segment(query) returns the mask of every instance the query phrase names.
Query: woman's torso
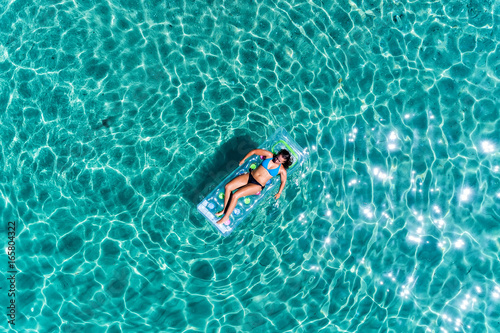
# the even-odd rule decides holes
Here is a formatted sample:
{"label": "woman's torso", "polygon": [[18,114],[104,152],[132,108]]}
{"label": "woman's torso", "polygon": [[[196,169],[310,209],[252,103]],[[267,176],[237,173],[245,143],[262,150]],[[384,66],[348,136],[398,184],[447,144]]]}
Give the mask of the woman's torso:
{"label": "woman's torso", "polygon": [[[266,160],[260,165],[255,169],[251,171],[251,173],[255,180],[257,180],[260,184],[265,185],[273,176],[266,169],[263,165]],[[273,163],[271,157],[268,162],[267,166],[273,174],[277,171],[272,171],[280,167],[280,164],[274,163]]]}

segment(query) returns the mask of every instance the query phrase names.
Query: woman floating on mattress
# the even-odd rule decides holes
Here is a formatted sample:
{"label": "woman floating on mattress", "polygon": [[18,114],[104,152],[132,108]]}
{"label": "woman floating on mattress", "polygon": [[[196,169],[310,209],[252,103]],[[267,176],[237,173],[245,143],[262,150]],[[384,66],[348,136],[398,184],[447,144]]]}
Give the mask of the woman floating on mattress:
{"label": "woman floating on mattress", "polygon": [[[285,185],[287,177],[287,170],[293,163],[290,153],[284,149],[280,150],[276,155],[269,151],[261,149],[253,149],[240,161],[239,165],[242,165],[246,159],[255,154],[263,156],[266,158],[259,167],[254,170],[249,169],[249,172],[236,177],[225,185],[224,209],[216,214],[217,218],[225,214],[224,217],[217,222],[218,224],[227,222],[237,203],[238,199],[247,196],[256,194],[264,189],[267,182],[273,177],[280,173],[281,187],[275,196],[275,200],[279,198]],[[232,191],[238,189],[233,195]],[[283,168],[280,167],[283,163]]]}

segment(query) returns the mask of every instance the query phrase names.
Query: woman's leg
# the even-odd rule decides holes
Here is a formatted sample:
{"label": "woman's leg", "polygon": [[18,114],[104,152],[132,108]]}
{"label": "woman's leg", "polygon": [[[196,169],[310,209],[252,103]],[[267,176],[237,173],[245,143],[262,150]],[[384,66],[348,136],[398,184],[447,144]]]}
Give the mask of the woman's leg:
{"label": "woman's leg", "polygon": [[216,213],[217,216],[221,216],[227,209],[228,205],[228,203],[232,195],[232,191],[241,187],[247,184],[249,175],[246,173],[236,177],[225,185],[225,189],[224,204],[223,208],[220,212]]}
{"label": "woman's leg", "polygon": [[234,193],[232,197],[224,217],[217,222],[218,224],[223,223],[229,220],[229,217],[236,206],[238,199],[246,196],[255,194],[259,192],[263,188],[259,185],[253,184],[247,184]]}
{"label": "woman's leg", "polygon": [[231,190],[229,197],[229,198],[230,199],[226,200],[223,212],[223,214],[226,214],[229,207],[229,204],[227,203],[231,202],[231,201],[233,197],[233,193]]}

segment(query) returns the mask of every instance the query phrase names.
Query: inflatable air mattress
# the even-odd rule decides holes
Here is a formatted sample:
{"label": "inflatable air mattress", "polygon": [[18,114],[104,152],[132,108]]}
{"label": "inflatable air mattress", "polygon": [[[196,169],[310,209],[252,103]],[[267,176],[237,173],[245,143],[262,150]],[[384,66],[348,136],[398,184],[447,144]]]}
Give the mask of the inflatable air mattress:
{"label": "inflatable air mattress", "polygon": [[[225,185],[234,178],[246,172],[250,169],[254,169],[260,165],[263,160],[261,156],[253,155],[229,174],[221,183],[198,204],[197,209],[208,221],[213,227],[225,237],[229,235],[237,228],[239,224],[246,220],[251,213],[266,197],[276,194],[279,188],[280,182],[280,175],[274,177],[268,182],[263,190],[255,195],[249,196],[239,199],[237,204],[230,217],[229,224],[217,224],[216,222],[221,219],[214,214],[222,209],[224,204],[224,199]],[[264,149],[276,154],[282,149],[288,150],[293,157],[293,164],[287,169],[287,184],[290,180],[290,176],[295,172],[300,169],[301,165],[307,160],[308,154],[306,150],[301,148],[291,137],[284,128],[280,127],[277,131],[257,148]]]}

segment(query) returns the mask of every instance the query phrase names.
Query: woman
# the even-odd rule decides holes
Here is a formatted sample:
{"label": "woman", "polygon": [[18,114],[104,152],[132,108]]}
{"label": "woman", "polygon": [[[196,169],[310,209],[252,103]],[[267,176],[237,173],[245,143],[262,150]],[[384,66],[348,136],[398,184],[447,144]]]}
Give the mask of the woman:
{"label": "woman", "polygon": [[[287,177],[287,170],[292,164],[291,154],[285,149],[280,150],[277,155],[273,155],[273,153],[269,151],[261,149],[253,149],[240,161],[239,165],[242,165],[246,159],[254,154],[263,156],[267,158],[254,170],[249,169],[249,172],[236,177],[225,185],[225,199],[223,211],[217,212],[215,216],[219,217],[225,214],[224,217],[217,222],[219,224],[227,222],[237,203],[238,199],[249,195],[253,195],[259,192],[265,188],[265,184],[273,177],[278,174],[280,175],[281,185],[279,191],[275,196],[275,200],[279,198],[285,185]],[[239,189],[233,195],[232,190]]]}

